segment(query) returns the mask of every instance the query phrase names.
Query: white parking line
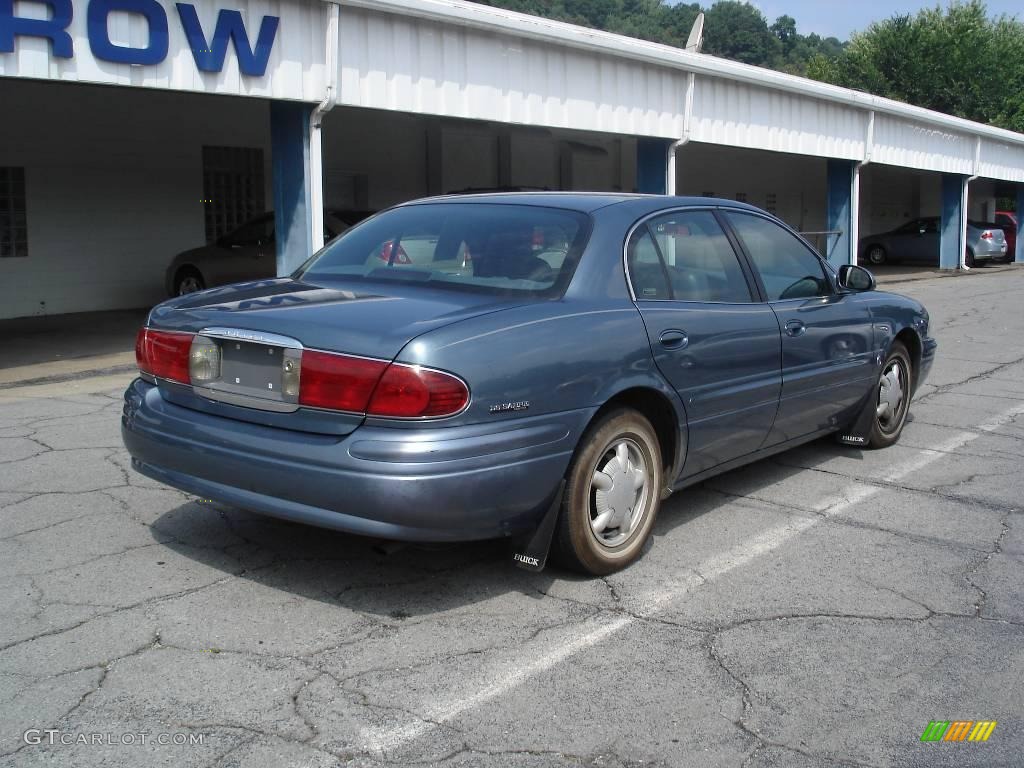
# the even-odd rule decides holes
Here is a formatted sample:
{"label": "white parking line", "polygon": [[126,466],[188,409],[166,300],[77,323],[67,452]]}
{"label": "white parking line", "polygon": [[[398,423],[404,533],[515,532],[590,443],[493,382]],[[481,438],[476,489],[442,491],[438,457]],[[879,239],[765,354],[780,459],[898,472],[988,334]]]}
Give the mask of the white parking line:
{"label": "white parking line", "polygon": [[[837,515],[878,493],[882,487],[854,481],[838,495],[821,500],[813,509],[823,516],[801,518],[772,528],[702,562],[693,570],[701,576],[689,575],[673,588],[654,593],[641,602],[642,608],[632,615],[612,616],[605,614],[589,619],[549,640],[536,641],[543,647],[531,647],[527,661],[509,663],[506,659],[481,675],[474,675],[465,691],[453,691],[454,696],[436,700],[424,709],[424,718],[397,727],[362,729],[361,742],[368,752],[385,754],[412,742],[439,724],[447,723],[466,712],[486,704],[508,693],[530,679],[548,671],[565,660],[600,643],[610,636],[643,618],[652,616],[672,602],[704,583],[720,577],[778,548],[818,524],[825,517]],[[881,479],[886,482],[896,482],[922,469],[943,456],[1008,423],[1024,412],[1023,404],[1007,411],[972,431],[964,431],[897,465]]]}

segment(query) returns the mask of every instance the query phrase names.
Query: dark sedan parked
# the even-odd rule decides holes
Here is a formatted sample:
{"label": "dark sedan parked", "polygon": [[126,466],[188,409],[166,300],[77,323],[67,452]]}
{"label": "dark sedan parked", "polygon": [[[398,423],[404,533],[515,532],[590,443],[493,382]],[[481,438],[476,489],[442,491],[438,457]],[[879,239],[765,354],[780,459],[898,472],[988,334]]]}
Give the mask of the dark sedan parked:
{"label": "dark sedan parked", "polygon": [[538,193],[437,198],[401,205],[350,229],[289,277],[248,283],[178,297],[155,307],[137,341],[140,376],[126,391],[122,433],[136,470],[180,489],[265,514],[387,539],[434,541],[513,537],[519,562],[542,567],[551,540],[562,563],[596,575],[619,569],[639,556],[665,495],[729,469],[832,433],[855,445],[885,448],[899,439],[912,395],[927,374],[935,353],[925,309],[912,299],[874,290],[873,277],[859,266],[834,270],[785,224],[753,207],[721,200],[623,195]]}

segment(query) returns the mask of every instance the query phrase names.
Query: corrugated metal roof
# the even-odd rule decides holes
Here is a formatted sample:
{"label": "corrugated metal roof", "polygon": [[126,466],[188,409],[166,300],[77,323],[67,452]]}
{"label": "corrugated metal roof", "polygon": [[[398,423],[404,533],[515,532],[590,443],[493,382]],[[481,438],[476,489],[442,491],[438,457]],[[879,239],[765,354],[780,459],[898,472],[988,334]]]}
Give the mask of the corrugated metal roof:
{"label": "corrugated metal roof", "polygon": [[[1024,135],[856,91],[672,47],[458,0],[342,0],[340,103],[441,115],[679,139],[684,135],[686,79],[696,75],[690,138],[704,142],[803,154],[879,162],[928,170],[1024,181]],[[869,146],[869,115],[876,112],[873,146]],[[976,161],[977,137],[982,143]]]}

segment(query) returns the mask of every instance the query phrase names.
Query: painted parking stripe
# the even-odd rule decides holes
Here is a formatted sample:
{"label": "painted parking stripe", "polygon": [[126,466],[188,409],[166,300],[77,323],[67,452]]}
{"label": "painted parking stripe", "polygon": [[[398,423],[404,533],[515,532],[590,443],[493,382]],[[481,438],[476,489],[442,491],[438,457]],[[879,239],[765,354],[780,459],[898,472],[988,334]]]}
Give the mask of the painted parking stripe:
{"label": "painted parking stripe", "polygon": [[[437,700],[423,709],[423,718],[396,727],[362,729],[361,743],[367,752],[385,754],[409,744],[439,725],[501,697],[529,680],[546,672],[569,658],[594,646],[641,619],[652,616],[674,601],[708,581],[714,580],[775,550],[829,517],[838,515],[878,493],[884,487],[860,482],[853,482],[836,495],[822,499],[813,508],[820,516],[801,518],[774,527],[700,563],[679,583],[672,588],[647,595],[633,616],[599,614],[549,640],[531,643],[527,661],[515,664],[501,663],[480,679],[475,677],[469,691],[453,691],[454,696]],[[935,461],[1010,422],[1024,411],[1022,405],[1006,411],[972,431],[963,431],[899,464],[883,476],[883,482],[893,483],[917,472]]]}

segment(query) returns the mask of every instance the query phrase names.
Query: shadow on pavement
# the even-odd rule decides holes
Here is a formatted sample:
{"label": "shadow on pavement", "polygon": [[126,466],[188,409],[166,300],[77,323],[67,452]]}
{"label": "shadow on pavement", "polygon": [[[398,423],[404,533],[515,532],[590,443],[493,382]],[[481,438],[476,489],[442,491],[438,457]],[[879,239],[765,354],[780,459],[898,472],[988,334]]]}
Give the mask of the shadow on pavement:
{"label": "shadow on pavement", "polygon": [[[154,521],[151,530],[170,549],[212,568],[311,600],[340,605],[360,612],[400,619],[453,610],[515,591],[540,600],[554,582],[584,582],[592,579],[551,564],[541,573],[529,573],[514,566],[506,540],[436,545],[404,545],[283,521],[217,504],[191,502],[168,511]],[[767,458],[679,492],[663,503],[649,547],[658,548],[658,540],[671,532],[736,501],[735,497],[718,491],[744,473],[745,495],[757,492],[751,477],[762,477],[761,485],[771,485],[808,470],[779,464]],[[779,455],[780,459],[802,449],[801,462],[811,455],[823,462],[840,455],[857,459],[863,452],[836,444],[830,437]],[[225,541],[226,533],[232,543],[220,548],[209,543]],[[679,563],[680,571],[696,563]],[[694,492],[713,483],[707,492]]]}

